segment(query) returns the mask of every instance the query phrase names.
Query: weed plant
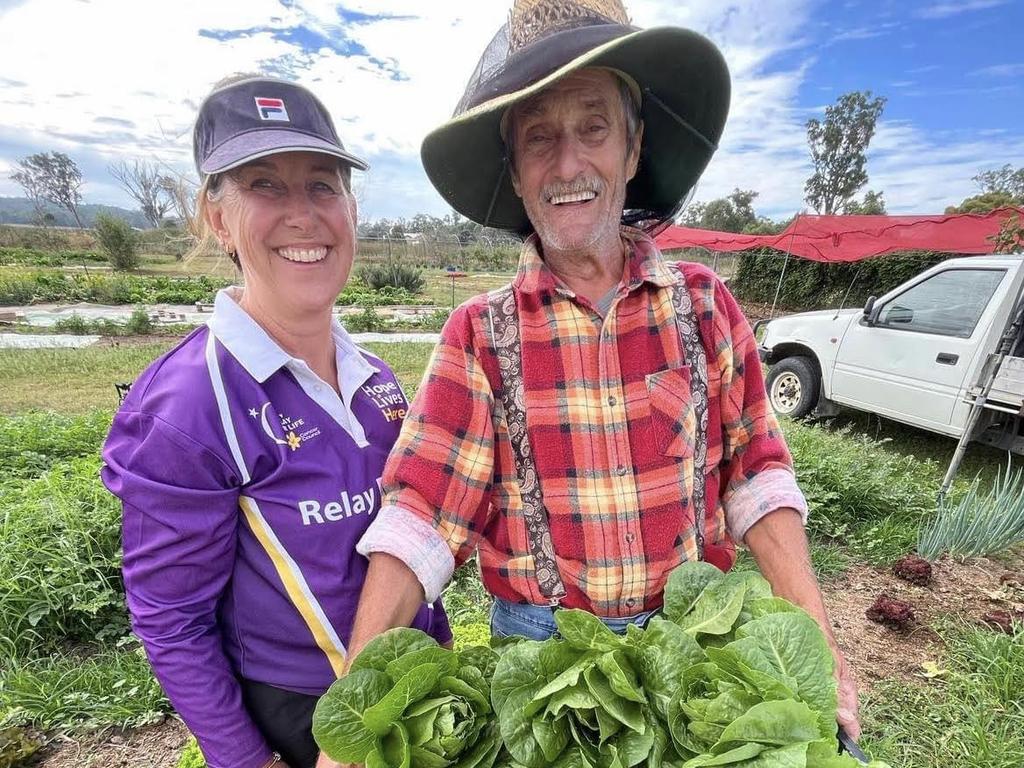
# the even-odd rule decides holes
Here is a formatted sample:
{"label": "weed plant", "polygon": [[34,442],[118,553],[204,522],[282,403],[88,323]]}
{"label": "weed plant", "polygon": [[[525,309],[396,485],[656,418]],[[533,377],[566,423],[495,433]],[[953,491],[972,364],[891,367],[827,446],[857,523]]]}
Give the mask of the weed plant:
{"label": "weed plant", "polygon": [[0,688],[0,722],[9,725],[24,725],[46,730],[71,731],[93,730],[110,726],[135,727],[160,721],[171,709],[142,652],[133,642],[126,647],[110,647],[86,655],[68,652],[35,659],[11,658],[3,674],[3,684]]}
{"label": "weed plant", "polygon": [[35,478],[54,467],[59,462],[75,458],[96,456],[111,424],[112,414],[111,410],[97,409],[80,415],[70,415],[47,411],[29,411],[14,415],[0,415],[0,464],[4,469],[6,479]]}
{"label": "weed plant", "polygon": [[1024,630],[1010,636],[950,619],[937,627],[947,649],[938,666],[947,672],[918,685],[893,682],[878,683],[862,703],[866,714],[864,746],[876,757],[889,760],[893,765],[917,768],[1018,768],[1024,764]]}
{"label": "weed plant", "polygon": [[52,326],[36,326],[25,324],[16,325],[12,330],[20,333],[41,334],[52,333],[76,335],[94,335],[118,337],[145,335],[183,336],[195,328],[195,324],[182,323],[157,325],[151,318],[149,312],[141,307],[134,310],[127,320],[123,321],[102,318],[90,319],[76,313],[57,319]]}
{"label": "weed plant", "polygon": [[358,272],[358,276],[363,283],[376,291],[386,288],[400,288],[413,295],[419,294],[424,290],[425,282],[421,270],[413,266],[396,261],[384,264],[372,264],[361,267]]}
{"label": "weed plant", "polygon": [[25,657],[57,651],[71,644],[85,644],[119,639],[129,632],[120,571],[120,504],[99,482],[100,457],[94,455],[62,462],[33,479],[8,482],[0,487],[0,538],[5,544],[0,550],[0,652],[13,657]]}
{"label": "weed plant", "polygon": [[932,462],[896,455],[865,436],[853,434],[849,429],[830,431],[818,427],[786,421],[783,428],[793,457],[798,482],[809,504],[808,533],[818,542],[841,544],[875,564],[885,564],[913,548],[918,527],[923,519],[934,510],[934,496],[938,486],[939,468]]}

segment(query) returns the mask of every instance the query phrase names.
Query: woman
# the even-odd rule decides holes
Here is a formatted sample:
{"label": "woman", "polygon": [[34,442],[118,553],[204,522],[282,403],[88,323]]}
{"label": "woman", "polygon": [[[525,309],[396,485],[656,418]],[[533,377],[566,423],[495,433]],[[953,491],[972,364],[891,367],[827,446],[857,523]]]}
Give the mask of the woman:
{"label": "woman", "polygon": [[[355,346],[331,311],[350,274],[356,243],[356,205],[350,189],[351,168],[366,170],[366,164],[346,151],[324,106],[307,89],[279,80],[248,76],[222,82],[201,105],[194,135],[195,161],[202,179],[197,218],[241,269],[245,286],[219,292],[211,320],[150,366],[136,382],[115,420],[104,451],[103,483],[124,502],[124,578],[133,625],[170,700],[196,736],[211,768],[312,767],[318,758],[310,723],[317,698],[344,669],[345,649],[368,562],[354,548],[380,504],[380,475],[407,404],[393,372],[380,360]],[[446,644],[452,637],[440,603],[422,606],[413,624]]]}

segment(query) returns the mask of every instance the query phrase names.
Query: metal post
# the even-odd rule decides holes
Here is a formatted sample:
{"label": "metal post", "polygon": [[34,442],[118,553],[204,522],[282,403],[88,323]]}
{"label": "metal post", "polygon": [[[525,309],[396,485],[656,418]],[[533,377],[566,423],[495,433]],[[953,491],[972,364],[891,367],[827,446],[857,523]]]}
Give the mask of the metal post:
{"label": "metal post", "polygon": [[783,281],[791,254],[787,253],[785,259],[783,267],[777,286],[771,309],[770,318],[774,318],[774,315],[778,299],[780,294]]}

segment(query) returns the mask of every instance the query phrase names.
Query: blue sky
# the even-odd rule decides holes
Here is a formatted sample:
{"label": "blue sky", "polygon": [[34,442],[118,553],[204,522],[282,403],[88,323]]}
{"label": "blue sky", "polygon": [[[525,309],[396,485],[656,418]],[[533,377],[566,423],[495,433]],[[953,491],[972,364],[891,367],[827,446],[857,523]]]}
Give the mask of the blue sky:
{"label": "blue sky", "polygon": [[[173,4],[143,0],[0,0],[0,195],[20,194],[8,177],[17,158],[36,151],[61,150],[75,158],[83,168],[87,202],[129,204],[105,169],[120,159],[153,159],[180,173],[191,173],[190,131],[197,104],[217,79],[231,72],[259,70],[295,79],[315,90],[328,105],[348,146],[371,161],[371,171],[356,182],[362,218],[448,212],[420,169],[417,150],[422,136],[450,113],[481,50],[506,17],[510,0],[348,0],[341,4],[324,0],[186,0]],[[809,0],[637,0],[626,5],[637,25],[677,24],[701,31],[722,47],[733,76],[733,103],[721,147],[694,195],[699,201],[721,196],[737,187],[759,191],[755,206],[760,214],[781,218],[804,208],[803,187],[810,170],[803,123],[848,90],[870,90],[889,99],[868,158],[869,188],[883,191],[891,213],[935,213],[977,191],[970,177],[983,169],[1004,165],[1024,166],[1024,52],[1018,40],[1024,17],[1022,0],[851,0],[832,2]]]}

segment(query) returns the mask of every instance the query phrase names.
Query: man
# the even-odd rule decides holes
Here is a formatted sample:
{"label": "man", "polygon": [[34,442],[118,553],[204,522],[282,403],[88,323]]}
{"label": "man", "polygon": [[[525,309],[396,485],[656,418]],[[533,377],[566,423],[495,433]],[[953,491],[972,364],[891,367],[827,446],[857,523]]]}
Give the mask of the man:
{"label": "man", "polygon": [[384,475],[386,500],[358,549],[371,559],[349,650],[353,657],[378,632],[407,623],[422,601],[435,599],[456,568],[477,550],[484,584],[495,597],[492,632],[542,638],[554,631],[553,606],[589,609],[618,632],[659,608],[667,575],[682,561],[703,558],[726,570],[735,562],[735,541],[747,545],[776,594],[802,605],[820,624],[833,649],[840,683],[840,722],[854,738],[858,733],[856,687],[834,639],[810,562],[804,528],[806,504],[795,483],[789,455],[766,398],[755,342],[736,302],[712,272],[696,264],[668,265],[646,233],[621,222],[654,224],[672,217],[708,162],[724,125],[730,87],[725,63],[711,42],[685,29],[632,29],[620,3],[606,0],[522,0],[493,45],[506,48],[502,62],[488,50],[454,118],[425,139],[422,157],[430,179],[453,207],[483,224],[528,234],[513,286],[467,301],[450,318]]}

